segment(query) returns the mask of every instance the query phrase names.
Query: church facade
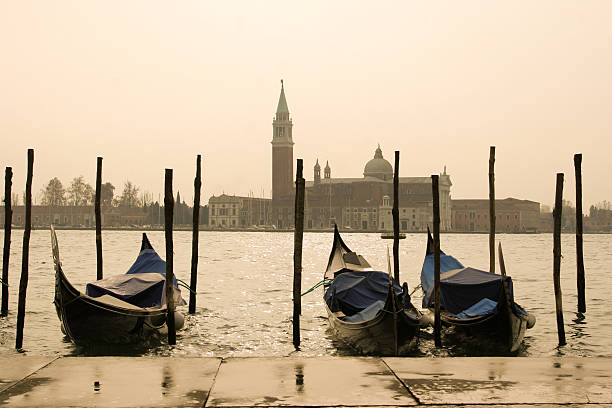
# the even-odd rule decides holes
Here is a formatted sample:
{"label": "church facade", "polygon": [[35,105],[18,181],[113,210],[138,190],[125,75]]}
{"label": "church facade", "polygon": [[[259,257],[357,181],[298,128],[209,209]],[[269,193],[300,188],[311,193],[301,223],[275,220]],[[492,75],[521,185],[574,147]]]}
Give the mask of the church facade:
{"label": "church facade", "polygon": [[[391,231],[393,227],[391,211],[393,204],[393,167],[383,156],[382,150],[379,145],[374,153],[374,157],[365,164],[362,177],[350,178],[332,178],[329,162],[327,162],[321,179],[321,167],[317,159],[313,169],[313,180],[306,182],[305,207],[305,230],[328,230],[336,223],[340,228],[361,231]],[[273,121],[272,156],[272,201],[269,221],[279,229],[293,228],[294,222],[295,174],[293,168],[293,124],[291,120],[283,84],[282,85],[276,115]],[[431,177],[399,177],[399,208],[400,228],[401,232],[422,231],[432,224],[433,214]],[[439,177],[441,231],[451,231],[451,181],[445,170]]]}

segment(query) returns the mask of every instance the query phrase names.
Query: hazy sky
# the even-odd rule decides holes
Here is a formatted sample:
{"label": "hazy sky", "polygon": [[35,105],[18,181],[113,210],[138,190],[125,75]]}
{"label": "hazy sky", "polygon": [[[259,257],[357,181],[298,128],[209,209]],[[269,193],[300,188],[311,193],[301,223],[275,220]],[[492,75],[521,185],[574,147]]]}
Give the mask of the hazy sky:
{"label": "hazy sky", "polygon": [[294,158],[304,158],[306,178],[311,179],[315,160],[330,161],[333,177],[359,177],[379,142],[386,158],[393,163],[393,150],[401,150],[401,176],[428,176],[446,167],[453,181],[452,198],[487,198],[489,145],[497,145],[496,188],[497,198],[513,197],[553,204],[556,172],[565,172],[565,198],[575,201],[573,154],[582,152],[585,211],[592,203],[612,199],[612,1],[452,1],[442,2],[390,1],[227,2],[183,1],[7,1],[0,3],[0,184],[4,190],[4,166],[14,167],[14,191],[24,191],[27,147],[35,148],[34,193],[39,202],[41,188],[55,175],[67,186],[79,174],[94,185],[96,156],[104,156],[103,180],[114,183],[118,194],[127,179],[156,196],[163,191],[164,168],[174,168],[174,186],[187,201],[192,201],[196,154],[203,154],[203,203],[214,193],[270,195],[272,122],[283,77],[294,126]]}

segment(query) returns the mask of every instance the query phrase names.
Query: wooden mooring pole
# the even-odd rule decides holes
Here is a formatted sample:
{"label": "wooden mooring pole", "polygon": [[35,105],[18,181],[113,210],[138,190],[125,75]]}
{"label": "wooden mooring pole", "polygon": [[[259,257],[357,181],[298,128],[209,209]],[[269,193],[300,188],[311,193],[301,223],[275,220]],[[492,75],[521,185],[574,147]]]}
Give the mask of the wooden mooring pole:
{"label": "wooden mooring pole", "polygon": [[489,214],[490,224],[489,241],[490,263],[489,273],[495,273],[495,232],[496,223],[495,200],[495,177],[494,173],[495,153],[495,146],[490,146],[489,171]]}
{"label": "wooden mooring pole", "polygon": [[103,266],[102,247],[101,224],[101,191],[102,169],[102,157],[97,157],[96,185],[95,196],[95,212],[96,234],[96,248],[97,270],[97,280],[103,279]]}
{"label": "wooden mooring pole", "polygon": [[576,240],[577,262],[577,281],[578,303],[578,313],[586,313],[585,280],[585,276],[583,252],[583,220],[582,197],[582,176],[581,172],[582,154],[575,154],[574,158],[576,185]]}
{"label": "wooden mooring pole", "polygon": [[196,309],[197,277],[199,235],[199,222],[200,206],[201,184],[201,156],[198,153],[196,163],[196,175],[194,181],[194,196],[193,217],[192,240],[191,274],[189,306],[188,309],[189,314],[194,314]]}
{"label": "wooden mooring pole", "polygon": [[173,220],[174,200],[172,190],[172,181],[173,173],[172,169],[165,169],[165,196],[164,201],[166,256],[166,291],[167,317],[166,321],[168,330],[168,342],[171,346],[176,344],[175,318],[174,313],[174,289],[173,258]]}
{"label": "wooden mooring pole", "polygon": [[5,195],[4,202],[5,206],[4,229],[4,243],[3,252],[2,275],[2,283],[0,283],[2,296],[0,312],[0,316],[8,316],[8,299],[9,295],[8,286],[9,264],[10,253],[12,214],[11,200],[12,194],[12,177],[13,175],[11,167],[6,167],[5,172]]}
{"label": "wooden mooring pole", "polygon": [[22,268],[19,287],[16,338],[15,349],[22,349],[23,343],[23,333],[25,320],[26,306],[26,297],[28,281],[29,265],[29,244],[31,232],[32,183],[33,173],[34,149],[28,149],[28,161],[26,185],[25,206],[25,223],[22,250]]}
{"label": "wooden mooring pole", "polygon": [[434,313],[434,338],[436,347],[442,347],[441,338],[440,302],[440,235],[440,219],[439,196],[439,175],[432,175],[433,216],[433,229],[434,251],[434,300],[435,304]]}
{"label": "wooden mooring pole", "polygon": [[296,189],[295,204],[295,217],[294,240],[294,268],[293,291],[293,344],[296,349],[299,349],[300,343],[300,325],[301,303],[302,256],[302,249],[304,222],[304,207],[305,181],[303,177],[303,159],[297,159]]}
{"label": "wooden mooring pole", "polygon": [[395,151],[395,162],[393,184],[393,198],[394,198],[392,211],[394,235],[393,248],[394,278],[395,280],[400,286],[399,267],[399,200],[399,151]]}
{"label": "wooden mooring pole", "polygon": [[556,180],[556,188],[555,205],[553,213],[554,222],[553,251],[554,260],[553,265],[553,278],[556,308],[557,330],[558,332],[559,346],[562,346],[566,344],[563,316],[562,303],[562,295],[560,281],[561,251],[561,231],[562,209],[562,199],[564,175],[563,173],[558,173]]}

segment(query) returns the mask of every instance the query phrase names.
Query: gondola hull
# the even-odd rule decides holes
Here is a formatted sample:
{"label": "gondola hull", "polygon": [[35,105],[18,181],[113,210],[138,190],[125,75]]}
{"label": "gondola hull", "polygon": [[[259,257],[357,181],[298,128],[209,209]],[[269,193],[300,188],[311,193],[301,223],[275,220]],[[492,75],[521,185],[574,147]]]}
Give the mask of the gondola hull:
{"label": "gondola hull", "polygon": [[[468,319],[457,319],[451,314],[443,311],[441,314],[441,323],[444,328],[453,328],[447,332],[447,336],[452,338],[453,336],[460,337],[462,346],[471,350],[478,350],[484,353],[508,353],[513,354],[518,352],[522,343],[526,330],[529,326],[529,321],[531,317],[528,315],[519,315],[512,313],[510,316],[511,324],[509,325],[506,317],[503,313],[499,313]],[[434,310],[429,308],[428,312],[433,322]],[[512,333],[509,332],[511,326]]]}
{"label": "gondola hull", "polygon": [[[410,302],[406,287],[401,290],[389,275],[373,270],[367,261],[361,256],[351,251],[342,240],[336,226],[333,244],[328,263],[324,276],[330,283],[326,289],[323,300],[328,316],[330,326],[336,338],[351,346],[361,354],[390,356],[401,355],[413,349],[420,329],[423,324],[423,316]],[[344,295],[336,297],[336,290],[339,286]],[[372,307],[382,305],[374,314]],[[344,321],[344,313],[351,315]],[[402,292],[402,302],[397,292]],[[373,311],[364,314],[367,309]],[[361,281],[365,285],[359,287]],[[344,306],[339,305],[344,302]]]}
{"label": "gondola hull", "polygon": [[[453,344],[468,354],[514,354],[519,352],[526,330],[535,326],[535,317],[514,302],[513,287],[510,275],[505,277],[462,265],[457,259],[440,251],[440,289],[441,323],[446,329],[444,334],[448,342]],[[423,307],[428,308],[427,316],[432,326],[434,325],[433,296],[434,282],[433,239],[428,229],[426,255],[421,274],[421,286],[424,292]],[[505,300],[509,294],[510,301]],[[512,305],[509,309],[508,304]]]}
{"label": "gondola hull", "polygon": [[56,272],[55,295],[54,301],[57,313],[61,323],[63,332],[77,345],[101,344],[127,344],[140,343],[158,334],[165,329],[166,311],[165,307],[146,309],[126,304],[122,307],[118,305],[120,301],[114,300],[107,302],[85,295],[71,285],[60,267]]}
{"label": "gondola hull", "polygon": [[382,311],[372,319],[364,322],[350,323],[342,320],[323,302],[327,312],[330,327],[337,338],[352,347],[361,354],[369,355],[392,356],[396,355],[394,333],[394,324],[397,324],[397,330],[398,343],[397,355],[403,355],[414,349],[414,341],[417,337],[419,326],[418,316],[412,317],[402,311],[397,314],[397,323],[394,320],[392,312]]}

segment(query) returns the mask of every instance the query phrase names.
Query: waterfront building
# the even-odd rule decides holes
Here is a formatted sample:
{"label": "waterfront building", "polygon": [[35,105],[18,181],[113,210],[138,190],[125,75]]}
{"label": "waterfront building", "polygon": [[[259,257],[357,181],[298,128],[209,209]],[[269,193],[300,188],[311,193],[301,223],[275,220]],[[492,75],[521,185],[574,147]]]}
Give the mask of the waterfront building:
{"label": "waterfront building", "polygon": [[269,225],[269,216],[271,203],[271,199],[253,197],[233,196],[222,194],[223,195],[210,197],[208,205],[209,212],[208,217],[208,224],[209,228],[222,229],[245,228],[255,226],[262,226]]}
{"label": "waterfront building", "polygon": [[[508,198],[501,200],[495,200],[496,226],[496,232],[506,233],[515,232],[535,232],[539,231],[541,227],[540,212],[540,203],[527,200],[521,200],[513,198]],[[458,232],[488,232],[490,229],[489,210],[489,199],[462,199],[458,200],[452,199],[452,230]]]}
{"label": "waterfront building", "polygon": [[[332,228],[335,223],[342,228],[364,231],[391,231],[393,227],[391,212],[393,192],[393,167],[383,156],[382,149],[378,146],[372,159],[365,163],[363,177],[349,178],[332,178],[330,164],[327,160],[321,179],[321,167],[317,158],[314,168],[313,181],[306,181],[305,208],[305,228],[311,230]],[[276,228],[283,229],[292,228],[294,223],[294,206],[295,190],[293,166],[293,142],[292,133],[293,124],[289,111],[284,89],[284,85],[281,81],[281,91],[275,117],[273,121],[272,158],[272,197],[270,221]],[[432,222],[432,190],[430,177],[399,177],[399,186],[400,230],[405,231],[424,231]],[[451,203],[450,194],[451,180],[445,169],[439,179],[441,222],[441,231],[449,231],[451,227]]]}

